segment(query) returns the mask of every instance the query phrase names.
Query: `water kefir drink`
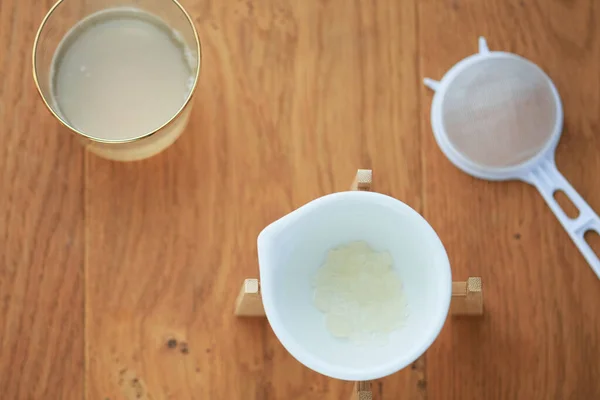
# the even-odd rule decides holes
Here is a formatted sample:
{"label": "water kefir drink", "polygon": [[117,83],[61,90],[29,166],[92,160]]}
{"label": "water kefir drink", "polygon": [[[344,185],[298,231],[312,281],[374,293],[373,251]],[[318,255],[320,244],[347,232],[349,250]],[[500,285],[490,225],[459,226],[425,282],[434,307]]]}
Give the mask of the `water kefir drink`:
{"label": "water kefir drink", "polygon": [[84,19],[67,34],[59,46],[54,58],[51,74],[51,85],[55,106],[66,121],[79,131],[99,139],[132,139],[156,130],[171,119],[185,103],[194,83],[194,69],[196,60],[179,35],[159,18],[140,10],[128,8],[115,8],[102,11]]}

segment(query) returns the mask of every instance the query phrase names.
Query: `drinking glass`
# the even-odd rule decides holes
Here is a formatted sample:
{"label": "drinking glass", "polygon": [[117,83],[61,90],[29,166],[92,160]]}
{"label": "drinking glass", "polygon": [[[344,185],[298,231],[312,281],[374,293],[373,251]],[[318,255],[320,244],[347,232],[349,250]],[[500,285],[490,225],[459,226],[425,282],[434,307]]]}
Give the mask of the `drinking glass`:
{"label": "drinking glass", "polygon": [[[78,137],[90,151],[104,158],[121,161],[129,161],[147,158],[157,154],[172,144],[180,135],[187,124],[192,106],[192,100],[197,84],[201,63],[201,48],[199,38],[192,19],[178,1],[174,0],[59,0],[50,10],[42,21],[33,46],[33,77],[38,90],[45,104],[56,119]],[[52,66],[56,52],[62,40],[69,31],[82,20],[95,13],[117,7],[134,8],[148,13],[159,18],[173,30],[191,52],[193,82],[191,89],[182,106],[167,122],[153,130],[127,139],[108,139],[95,136],[74,127],[62,114],[53,97],[51,78]]]}

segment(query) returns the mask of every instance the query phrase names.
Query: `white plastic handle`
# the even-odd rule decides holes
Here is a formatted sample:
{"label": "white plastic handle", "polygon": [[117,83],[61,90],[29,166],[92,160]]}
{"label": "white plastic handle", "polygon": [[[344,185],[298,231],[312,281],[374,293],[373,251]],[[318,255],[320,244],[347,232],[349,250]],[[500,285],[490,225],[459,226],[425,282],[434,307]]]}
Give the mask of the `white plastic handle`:
{"label": "white plastic handle", "polygon": [[[584,236],[586,232],[592,230],[600,234],[600,218],[570,184],[558,170],[553,159],[547,159],[541,163],[527,175],[527,180],[537,188],[550,208],[557,217],[596,275],[600,278],[600,260],[593,250],[586,241]],[[568,197],[573,204],[579,211],[579,215],[575,218],[570,218],[563,210],[554,197],[555,191],[563,191]]]}
{"label": "white plastic handle", "polygon": [[482,36],[480,36],[478,40],[479,53],[481,53],[486,54],[490,52],[486,39]]}

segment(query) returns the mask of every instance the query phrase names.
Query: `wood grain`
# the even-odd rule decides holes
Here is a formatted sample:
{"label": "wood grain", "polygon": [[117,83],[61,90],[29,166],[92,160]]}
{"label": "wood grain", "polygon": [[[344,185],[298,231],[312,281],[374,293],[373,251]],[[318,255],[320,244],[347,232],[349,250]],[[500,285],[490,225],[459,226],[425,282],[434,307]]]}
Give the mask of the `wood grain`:
{"label": "wood grain", "polygon": [[256,236],[265,225],[318,196],[345,189],[358,168],[372,168],[376,177],[373,190],[392,195],[424,214],[441,236],[450,256],[455,281],[481,275],[485,288],[485,318],[449,320],[429,352],[408,369],[373,383],[374,399],[600,399],[600,317],[596,309],[600,299],[600,284],[534,189],[522,183],[489,183],[472,178],[454,168],[437,148],[428,122],[431,93],[420,84],[424,77],[440,78],[456,61],[476,51],[477,35],[485,35],[491,48],[516,52],[539,64],[554,79],[565,106],[565,129],[557,154],[558,166],[592,207],[600,211],[598,184],[600,140],[600,35],[594,24],[600,17],[600,7],[593,1],[464,0],[296,1],[287,0],[239,1],[182,0],[197,23],[203,46],[203,70],[189,129],[173,147],[151,160],[127,164],[110,162],[85,153],[52,119],[38,99],[30,77],[30,50],[36,28],[52,1],[0,1],[0,43],[4,56],[0,60],[0,209],[0,391],[3,399],[117,400],[126,399],[348,399],[353,383],[328,379],[306,369],[285,352],[264,320],[234,318],[232,310],[242,279],[257,275]]}
{"label": "wood grain", "polygon": [[0,118],[2,125],[0,132],[0,398],[9,400],[50,399],[80,400],[84,397],[83,298],[83,159],[81,147],[55,123],[39,99],[31,77],[31,46],[38,25],[46,10],[31,2],[4,0],[0,3],[0,45],[3,54],[0,61]]}

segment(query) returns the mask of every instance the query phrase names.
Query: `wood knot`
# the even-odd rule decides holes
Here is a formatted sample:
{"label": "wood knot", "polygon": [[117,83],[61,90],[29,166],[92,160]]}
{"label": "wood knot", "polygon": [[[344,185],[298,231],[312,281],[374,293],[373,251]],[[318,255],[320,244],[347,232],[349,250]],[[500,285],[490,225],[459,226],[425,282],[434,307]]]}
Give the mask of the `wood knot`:
{"label": "wood knot", "polygon": [[183,342],[180,345],[180,350],[182,354],[188,354],[189,352],[189,348],[187,343]]}

